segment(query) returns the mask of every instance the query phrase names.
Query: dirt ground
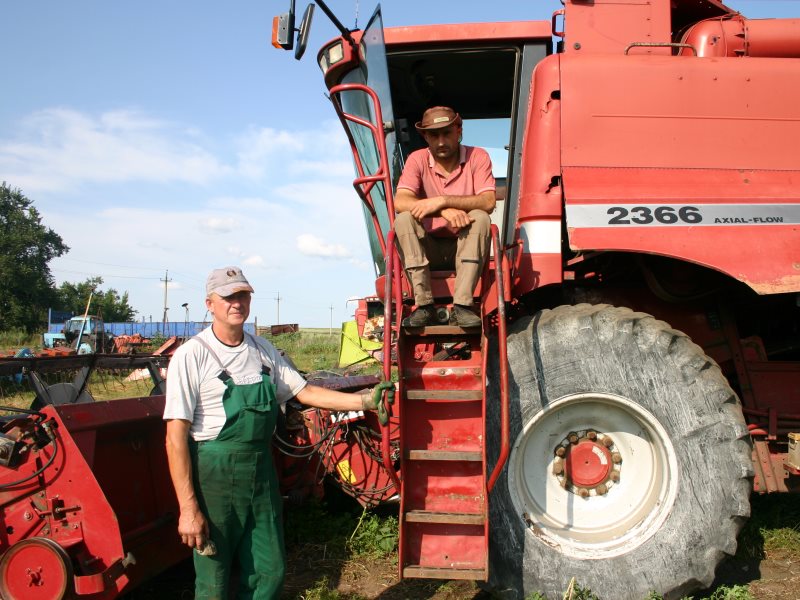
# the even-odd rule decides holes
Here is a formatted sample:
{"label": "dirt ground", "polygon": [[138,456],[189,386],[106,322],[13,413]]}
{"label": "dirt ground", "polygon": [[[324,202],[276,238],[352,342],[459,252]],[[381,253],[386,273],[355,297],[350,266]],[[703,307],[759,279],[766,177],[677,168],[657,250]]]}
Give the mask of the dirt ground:
{"label": "dirt ground", "polygon": [[[392,560],[330,560],[315,551],[313,555],[305,548],[294,548],[288,558],[288,572],[282,600],[327,600],[335,596],[322,594],[319,583],[323,576],[327,577],[327,589],[339,591],[338,600],[491,600],[492,596],[481,590],[474,582],[425,580],[407,580],[401,583],[398,579],[396,566]],[[756,600],[800,600],[800,558],[783,551],[777,551],[760,560],[745,561],[730,559],[721,565],[714,586],[707,591],[694,593],[695,600],[708,596],[718,585],[749,585],[750,592]],[[126,596],[126,600],[192,600],[192,567],[189,560]],[[317,586],[317,595],[306,593]]]}
{"label": "dirt ground", "polygon": [[[342,559],[341,541],[332,541],[328,536],[343,523],[349,536],[354,518],[352,499],[334,489],[328,491],[326,509],[314,510],[306,505],[287,511],[287,575],[281,600],[492,600],[492,595],[470,581],[416,580],[399,581],[396,552],[381,560],[362,558]],[[797,496],[785,495],[752,497],[753,515],[739,537],[739,556],[729,558],[718,566],[716,579],[708,590],[693,592],[693,600],[707,599],[719,586],[747,585],[754,600],[800,600],[800,554],[792,532],[800,531],[800,515]],[[130,593],[125,600],[193,600],[193,569],[190,560]],[[388,507],[383,516],[396,516],[394,508]],[[766,538],[783,538],[782,544],[767,542]]]}

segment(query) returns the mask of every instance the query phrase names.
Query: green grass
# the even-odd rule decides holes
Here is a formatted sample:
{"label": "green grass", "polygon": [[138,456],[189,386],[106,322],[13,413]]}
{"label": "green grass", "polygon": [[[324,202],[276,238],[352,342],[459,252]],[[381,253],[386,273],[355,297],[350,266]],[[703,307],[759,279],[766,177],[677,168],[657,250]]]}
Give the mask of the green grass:
{"label": "green grass", "polygon": [[338,362],[340,336],[335,330],[333,335],[316,331],[301,331],[274,336],[270,335],[263,336],[277,348],[285,352],[291,359],[299,370],[306,372],[333,369]]}
{"label": "green grass", "polygon": [[746,559],[764,559],[770,551],[781,550],[789,551],[800,558],[800,503],[795,495],[789,494],[775,494],[771,495],[753,495],[751,502],[751,516],[739,536],[737,554],[737,558]]}
{"label": "green grass", "polygon": [[327,576],[323,576],[320,580],[317,581],[313,587],[308,589],[299,596],[300,600],[361,600],[361,596],[350,594],[344,594],[335,589],[331,589],[331,585]]}
{"label": "green grass", "polygon": [[[269,341],[277,348],[285,353],[300,371],[307,373],[323,370],[341,373],[345,370],[337,367],[340,348],[340,332],[334,329],[331,336],[328,329],[306,329],[298,332],[275,335],[262,336]],[[374,361],[365,361],[364,363],[350,367],[346,371],[351,372],[357,371],[361,374],[378,375],[382,372],[382,366]]]}
{"label": "green grass", "polygon": [[27,347],[34,351],[40,349],[42,345],[42,336],[39,334],[28,334],[23,330],[15,329],[0,331],[0,356],[4,356],[10,353],[11,355],[22,348]]}

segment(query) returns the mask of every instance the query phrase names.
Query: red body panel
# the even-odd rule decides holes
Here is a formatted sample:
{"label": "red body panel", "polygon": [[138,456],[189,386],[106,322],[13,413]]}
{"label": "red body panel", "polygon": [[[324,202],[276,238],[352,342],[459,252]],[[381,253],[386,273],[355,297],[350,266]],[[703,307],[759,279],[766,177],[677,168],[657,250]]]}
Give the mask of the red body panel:
{"label": "red body panel", "polygon": [[[793,60],[698,59],[686,57],[584,56],[561,57],[561,87],[571,92],[562,99],[562,167],[570,245],[573,250],[627,250],[661,254],[709,266],[744,282],[760,293],[800,291],[798,260],[800,253],[800,158],[795,141],[800,138],[800,64]],[[576,207],[587,203],[629,209],[635,206],[688,206],[727,205],[711,211],[713,218],[681,227],[612,227],[601,209],[578,219]]]}
{"label": "red body panel", "polygon": [[393,27],[384,29],[384,39],[387,47],[418,44],[423,43],[439,42],[451,45],[461,42],[467,42],[471,44],[482,41],[497,42],[506,42],[518,40],[547,39],[551,37],[550,23],[539,21],[521,21],[519,22],[491,23],[470,23],[435,25],[426,25],[407,27]]}
{"label": "red body panel", "polygon": [[[57,452],[54,461],[35,479],[0,493],[5,536],[0,541],[0,549],[5,550],[19,541],[36,536],[54,540],[65,550],[75,569],[70,585],[78,596],[89,594],[94,598],[111,598],[186,558],[189,553],[176,534],[177,504],[168,471],[164,445],[163,396],[44,408],[42,412],[55,421]],[[51,444],[27,457],[18,468],[1,470],[0,484],[17,480],[45,462],[53,451]],[[25,578],[25,573],[10,569],[1,575],[6,579]],[[124,560],[130,552],[136,563]]]}
{"label": "red body panel", "polygon": [[[765,294],[800,290],[800,213],[800,172],[759,171],[592,168],[564,168],[564,179],[570,247],[574,250],[596,249],[644,252],[679,258],[719,270]],[[711,214],[699,223],[660,223],[654,219],[652,225],[636,225],[629,217],[637,207],[647,207],[651,213],[662,207],[693,207]],[[769,223],[767,219],[781,219],[785,216],[772,216],[783,207],[797,215],[794,222]],[[627,211],[627,224],[614,225],[609,223],[622,212]],[[736,223],[735,219],[760,219],[765,222]],[[793,197],[781,197],[789,192]]]}

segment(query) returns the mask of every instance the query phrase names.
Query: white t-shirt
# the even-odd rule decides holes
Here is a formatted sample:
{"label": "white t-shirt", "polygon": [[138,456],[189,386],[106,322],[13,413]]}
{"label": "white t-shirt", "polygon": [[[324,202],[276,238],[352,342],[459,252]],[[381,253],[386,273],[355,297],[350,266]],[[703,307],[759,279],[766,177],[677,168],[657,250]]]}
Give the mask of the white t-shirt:
{"label": "white t-shirt", "polygon": [[[191,421],[190,435],[195,441],[214,440],[226,422],[226,417],[222,399],[227,385],[218,377],[221,372],[220,364],[200,342],[190,339],[178,348],[170,361],[168,369],[164,420],[179,419]],[[219,342],[210,326],[197,335],[210,346],[237,385],[261,382],[262,364],[270,368],[270,377],[277,387],[277,400],[282,405],[302,390],[307,384],[304,378],[284,360],[277,349],[264,339],[245,334],[244,341],[234,348]]]}

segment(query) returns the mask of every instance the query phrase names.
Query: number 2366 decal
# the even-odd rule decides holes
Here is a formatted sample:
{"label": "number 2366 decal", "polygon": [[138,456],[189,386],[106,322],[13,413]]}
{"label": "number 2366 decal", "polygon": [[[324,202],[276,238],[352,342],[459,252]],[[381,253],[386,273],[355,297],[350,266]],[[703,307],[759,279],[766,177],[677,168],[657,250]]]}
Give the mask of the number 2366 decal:
{"label": "number 2366 decal", "polygon": [[686,205],[682,204],[666,205],[646,204],[566,204],[568,226],[572,228],[660,227],[669,226],[685,227],[704,226],[755,226],[766,225],[793,226],[800,223],[800,203],[789,202],[780,204],[771,203],[705,204]]}
{"label": "number 2366 decal", "polygon": [[702,222],[703,218],[698,207],[690,206],[682,206],[678,208],[667,206],[652,207],[644,206],[635,206],[630,208],[618,206],[611,206],[607,211],[609,225],[625,225],[634,224],[645,225],[654,223],[667,224],[683,223],[690,224],[698,224]]}

